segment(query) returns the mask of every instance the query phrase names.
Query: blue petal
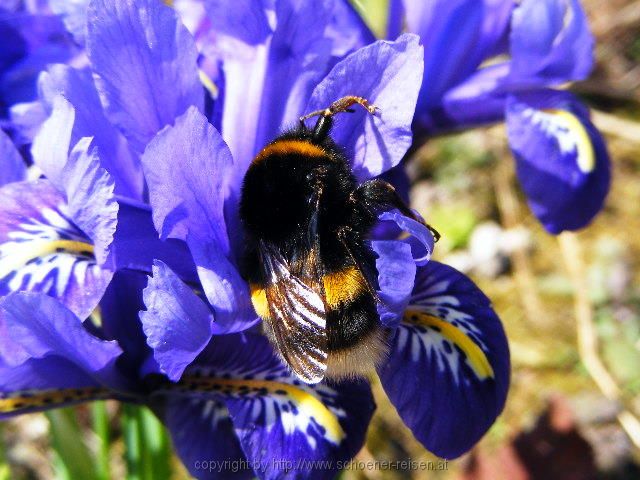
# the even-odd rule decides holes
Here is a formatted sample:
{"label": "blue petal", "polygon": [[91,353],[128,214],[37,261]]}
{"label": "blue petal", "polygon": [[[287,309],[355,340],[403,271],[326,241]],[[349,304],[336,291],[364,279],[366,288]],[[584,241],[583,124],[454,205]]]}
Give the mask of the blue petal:
{"label": "blue petal", "polygon": [[87,11],[90,0],[49,0],[51,11],[61,18],[65,26],[66,30],[72,34],[75,41],[80,45],[84,45],[86,36],[87,24]]}
{"label": "blue petal", "polygon": [[[41,71],[46,69],[49,64],[66,62],[79,52],[66,32],[60,19],[52,15],[32,14],[17,12],[0,18],[0,31],[3,41],[3,50],[8,46],[8,53],[0,52],[0,104],[3,108],[15,104],[35,100],[37,92],[36,81]],[[0,110],[0,115],[4,116],[5,112]]]}
{"label": "blue petal", "polygon": [[184,241],[175,239],[160,239],[153,223],[151,207],[146,204],[142,204],[118,197],[118,224],[110,250],[110,268],[114,270],[127,269],[150,274],[154,260],[160,260],[172,269],[183,281],[191,283],[198,283],[198,276],[194,262],[188,247]]}
{"label": "blue petal", "polygon": [[63,176],[68,208],[75,224],[79,226],[92,240],[94,247],[94,255],[97,261],[101,265],[105,263],[116,229],[119,206],[114,196],[114,183],[106,171],[100,167],[100,161],[90,138],[82,138],[72,151],[64,167]]}
{"label": "blue petal", "polygon": [[413,294],[402,323],[396,331],[391,343],[391,350],[388,362],[380,368],[379,373],[383,387],[405,423],[424,446],[440,457],[454,458],[469,450],[482,436],[493,423],[502,410],[508,389],[510,368],[508,345],[502,326],[486,297],[468,278],[450,267],[433,261],[419,269]]}
{"label": "blue petal", "polygon": [[153,351],[155,359],[164,373],[172,380],[178,380],[184,371],[185,367],[191,363],[205,347],[211,338],[213,317],[212,313],[205,303],[165,265],[156,261],[153,268],[153,275],[143,293],[146,310],[140,313],[140,318],[148,344]]}
{"label": "blue petal", "polygon": [[417,112],[415,126],[423,132],[432,135],[439,132],[444,132],[466,128],[498,122],[504,120],[506,98],[505,85],[509,72],[510,65],[507,61],[481,68],[462,82],[445,93],[440,106],[427,111]]}
{"label": "blue petal", "polygon": [[20,294],[11,295],[0,300],[0,330],[3,334],[0,339],[0,417],[80,401],[104,397],[110,394],[109,390],[101,387],[122,388],[126,383],[115,368],[115,360],[122,352],[116,343],[98,340],[85,331],[79,319],[56,300],[41,294]]}
{"label": "blue petal", "polygon": [[389,0],[387,23],[387,27],[386,38],[393,40],[397,38],[402,32],[404,28],[405,18],[404,0]]}
{"label": "blue petal", "polygon": [[233,154],[237,164],[233,173],[232,188],[238,192],[247,168],[254,156],[284,129],[294,124],[302,114],[312,90],[327,72],[331,58],[332,43],[326,30],[332,19],[332,2],[325,0],[313,3],[297,0],[284,0],[275,3],[275,15],[276,29],[265,43],[252,47],[245,44],[221,44],[219,48],[224,49],[223,61],[224,83],[224,107],[221,126],[221,131]]}
{"label": "blue petal", "polygon": [[75,108],[61,95],[57,95],[52,101],[52,113],[42,125],[32,144],[31,153],[35,164],[44,174],[60,191],[64,191],[62,172],[67,162],[71,144],[71,139],[75,118]]}
{"label": "blue petal", "polygon": [[347,0],[334,0],[332,18],[327,27],[326,34],[332,41],[332,56],[340,58],[350,53],[375,41],[375,37],[360,15],[354,8],[351,2]]}
{"label": "blue petal", "polygon": [[140,318],[140,312],[144,309],[143,292],[148,280],[147,276],[136,271],[120,270],[115,273],[100,302],[99,307],[90,318],[91,319],[98,315],[97,329],[101,338],[108,340],[116,340],[122,349],[124,353],[118,362],[124,371],[131,372],[136,377],[144,362],[152,353],[147,345]]}
{"label": "blue petal", "polygon": [[379,297],[378,311],[382,324],[388,327],[396,327],[402,316],[408,304],[415,281],[416,264],[413,258],[410,245],[400,241],[374,241],[370,244],[378,257],[376,261],[376,267],[378,271]]}
{"label": "blue petal", "polygon": [[505,48],[506,39],[513,2],[502,0],[455,0],[451,1],[437,0],[426,2],[419,0],[404,0],[407,15],[406,19],[408,31],[419,34],[425,47],[425,72],[417,109],[422,112],[435,107],[439,104],[446,91],[470,75],[484,60]]}
{"label": "blue petal", "polygon": [[32,143],[41,126],[46,119],[48,114],[44,108],[43,104],[39,101],[14,104],[10,109],[9,114],[12,133],[14,136],[14,141],[17,146],[27,145]]}
{"label": "blue petal", "polygon": [[376,118],[361,110],[352,115],[337,116],[332,135],[337,144],[344,148],[353,162],[353,172],[361,181],[378,175],[398,164],[412,142],[411,126],[422,77],[422,50],[415,35],[403,35],[396,42],[380,41],[358,50],[336,65],[322,82],[315,89],[305,111],[310,112],[328,107],[332,102],[346,95],[356,95],[364,97],[381,109]]}
{"label": "blue petal", "polygon": [[511,32],[512,81],[537,86],[557,84],[586,78],[592,70],[594,40],[588,25],[588,20],[579,0],[523,0],[513,13]]}
{"label": "blue petal", "polygon": [[434,238],[428,227],[421,223],[402,214],[396,210],[384,212],[378,216],[380,221],[394,221],[402,231],[411,235],[411,239],[415,242],[410,242],[412,249],[414,261],[419,265],[424,265],[431,257],[434,247]]}
{"label": "blue petal", "polygon": [[101,164],[109,173],[115,182],[117,194],[141,199],[143,184],[142,171],[138,160],[132,153],[124,137],[119,132],[107,119],[103,111],[91,74],[88,70],[79,70],[63,65],[53,65],[39,77],[39,95],[48,110],[54,109],[57,95],[62,95],[71,105],[75,112],[72,135],[70,143],[74,144],[83,137],[93,137],[100,154]]}
{"label": "blue petal", "polygon": [[81,138],[68,155],[68,150],[75,117],[75,110],[61,95],[54,99],[54,108],[51,116],[45,123],[34,141],[32,153],[35,162],[42,170],[50,181],[62,192],[66,194],[67,207],[72,220],[94,241],[94,256],[100,265],[105,262],[117,223],[118,205],[114,197],[114,185],[112,179],[100,165],[100,160],[96,151],[91,145],[92,138]]}
{"label": "blue petal", "polygon": [[[3,329],[5,334],[0,342],[0,357],[5,365],[19,365],[29,359],[43,359],[49,355],[56,355],[73,362],[89,374],[97,374],[110,368],[122,351],[116,342],[105,342],[91,336],[84,328],[76,316],[58,301],[45,295],[33,293],[14,293],[0,300],[0,308],[2,312]],[[5,354],[8,345],[10,355]]]}
{"label": "blue petal", "polygon": [[271,32],[263,5],[263,1],[259,0],[205,0],[204,3],[205,10],[208,16],[215,21],[215,27],[217,32],[235,37],[249,45],[254,45],[263,43]]}
{"label": "blue petal", "polygon": [[[230,413],[241,446],[259,478],[266,479],[285,478],[332,478],[337,472],[338,462],[350,459],[362,446],[367,426],[375,407],[369,386],[364,382],[353,381],[339,384],[322,383],[310,385],[300,382],[276,356],[266,338],[250,334],[239,334],[232,336],[215,337],[211,345],[186,372],[179,386],[186,392],[201,391],[200,395],[224,399]],[[324,468],[311,469],[304,463],[317,460],[329,461]]]}
{"label": "blue petal", "polygon": [[150,139],[166,125],[171,123],[192,104],[202,111],[204,96],[197,69],[197,52],[194,41],[173,10],[157,0],[142,0],[134,2],[123,0],[93,0],[89,5],[87,49],[96,78],[96,84],[108,117],[126,136],[135,152],[141,153]]}
{"label": "blue petal", "polygon": [[232,259],[224,213],[224,203],[229,191],[229,178],[234,165],[230,152],[219,133],[210,125],[202,114],[193,107],[176,120],[175,126],[167,127],[154,138],[145,151],[142,160],[148,184],[155,225],[162,238],[170,237],[186,240],[192,252],[205,293],[215,312],[216,322],[232,330],[242,329],[242,323],[249,320],[246,316],[251,311],[247,284],[241,277]]}
{"label": "blue petal", "polygon": [[5,295],[13,291],[31,291],[42,292],[57,298],[83,320],[95,309],[113,273],[101,268],[96,262],[93,253],[94,248],[91,239],[74,224],[64,198],[47,180],[11,183],[0,188],[0,286],[0,295]]}
{"label": "blue petal", "polygon": [[102,386],[97,380],[86,374],[76,366],[64,359],[57,357],[50,357],[46,360],[28,360],[24,363],[16,367],[0,366],[0,421],[20,414],[29,413],[67,406],[79,403],[114,398],[119,395],[107,387]]}
{"label": "blue petal", "polygon": [[4,131],[0,130],[0,186],[8,183],[20,181],[26,179],[26,165],[22,157],[14,145],[10,137],[5,134]]}
{"label": "blue petal", "polygon": [[507,124],[510,146],[516,158],[517,175],[526,194],[532,211],[549,232],[556,234],[564,230],[575,230],[585,227],[602,208],[609,189],[610,179],[610,162],[605,143],[601,135],[590,121],[588,112],[576,97],[567,92],[546,90],[533,93],[510,96],[507,103]]}
{"label": "blue petal", "polygon": [[168,399],[163,408],[163,420],[170,433],[175,448],[182,461],[192,476],[200,480],[237,480],[254,478],[255,476],[248,463],[241,448],[230,418],[228,410],[223,401],[214,399],[186,399],[173,397]]}

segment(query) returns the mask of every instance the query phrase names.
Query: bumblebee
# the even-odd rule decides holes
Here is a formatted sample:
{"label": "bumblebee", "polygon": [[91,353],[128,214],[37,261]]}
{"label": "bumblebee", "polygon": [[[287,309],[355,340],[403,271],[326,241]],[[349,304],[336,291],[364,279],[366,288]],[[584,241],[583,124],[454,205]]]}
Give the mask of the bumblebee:
{"label": "bumblebee", "polygon": [[[246,249],[242,271],[250,285],[252,305],[263,321],[263,330],[283,359],[300,379],[307,383],[316,383],[324,379],[367,375],[386,354],[386,333],[380,323],[377,311],[377,273],[374,253],[365,241],[381,211],[397,209],[404,215],[420,221],[401,199],[392,185],[378,178],[358,184],[343,152],[330,137],[334,114],[353,111],[352,106],[360,105],[372,116],[379,110],[362,97],[347,96],[336,101],[327,108],[301,117],[297,127],[282,134],[261,150],[253,160],[244,178],[240,204],[240,217],[246,233]],[[314,129],[306,127],[305,120],[318,116]]]}

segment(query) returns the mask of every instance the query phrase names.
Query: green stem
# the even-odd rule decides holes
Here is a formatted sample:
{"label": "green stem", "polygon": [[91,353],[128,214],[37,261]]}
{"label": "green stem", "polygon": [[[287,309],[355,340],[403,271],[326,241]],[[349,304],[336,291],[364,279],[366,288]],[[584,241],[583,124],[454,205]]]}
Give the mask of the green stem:
{"label": "green stem", "polygon": [[170,464],[171,454],[170,442],[167,433],[163,426],[149,409],[141,407],[140,412],[141,422],[146,451],[148,452],[150,469],[148,479],[169,478],[171,475],[171,468]]}
{"label": "green stem", "polygon": [[123,405],[122,424],[123,434],[125,446],[125,459],[127,467],[127,480],[144,480],[142,471],[141,444],[140,432],[138,427],[137,414],[137,407],[130,405]]}
{"label": "green stem", "polygon": [[67,408],[45,412],[50,424],[50,429],[53,449],[56,453],[60,461],[59,465],[66,474],[61,472],[60,476],[64,478],[67,474],[70,478],[82,478],[86,477],[87,473],[95,471],[92,455],[82,438],[82,432],[76,417],[76,411],[72,408]]}
{"label": "green stem", "polygon": [[92,419],[93,429],[98,439],[99,443],[96,457],[96,472],[98,480],[110,480],[111,477],[110,472],[109,451],[110,443],[110,436],[109,419],[106,407],[106,404],[103,400],[98,402],[94,402],[91,406]]}
{"label": "green stem", "polygon": [[0,423],[0,480],[9,480],[11,477],[11,473],[10,468],[6,460],[6,453],[4,431],[4,425]]}

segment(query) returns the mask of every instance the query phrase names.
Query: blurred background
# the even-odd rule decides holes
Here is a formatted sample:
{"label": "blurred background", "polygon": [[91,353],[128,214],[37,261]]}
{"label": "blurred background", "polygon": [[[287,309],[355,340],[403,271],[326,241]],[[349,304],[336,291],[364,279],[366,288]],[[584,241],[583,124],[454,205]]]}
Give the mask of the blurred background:
{"label": "blurred background", "polygon": [[[505,326],[510,341],[513,369],[512,385],[504,413],[471,454],[446,464],[433,463],[442,471],[362,470],[355,468],[340,474],[343,479],[569,479],[640,479],[640,225],[640,0],[583,0],[597,41],[597,68],[589,80],[569,87],[592,107],[596,126],[606,135],[613,164],[613,183],[605,209],[587,230],[556,238],[547,234],[530,213],[514,179],[514,168],[503,125],[434,139],[416,151],[408,166],[412,183],[411,202],[442,234],[435,257],[469,274],[490,297]],[[188,479],[188,474],[171,453],[171,446],[163,428],[147,410],[107,402],[27,416],[0,424],[0,480],[17,479]],[[369,430],[367,445],[358,455],[357,461],[392,460],[434,461],[402,423],[379,386],[374,385],[378,411]],[[376,32],[385,29],[385,0],[357,0],[356,5]]]}

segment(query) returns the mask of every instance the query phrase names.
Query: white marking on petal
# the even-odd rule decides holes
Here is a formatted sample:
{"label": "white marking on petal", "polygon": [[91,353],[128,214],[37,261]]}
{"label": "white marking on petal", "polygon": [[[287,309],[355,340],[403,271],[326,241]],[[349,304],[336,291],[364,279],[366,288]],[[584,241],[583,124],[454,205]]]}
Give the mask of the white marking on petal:
{"label": "white marking on petal", "polygon": [[523,117],[528,118],[532,124],[537,126],[543,130],[548,136],[556,139],[559,148],[562,155],[575,155],[577,164],[580,170],[584,173],[589,173],[593,171],[595,167],[595,153],[590,138],[586,129],[577,116],[568,111],[559,109],[539,110],[528,108],[522,112]]}

